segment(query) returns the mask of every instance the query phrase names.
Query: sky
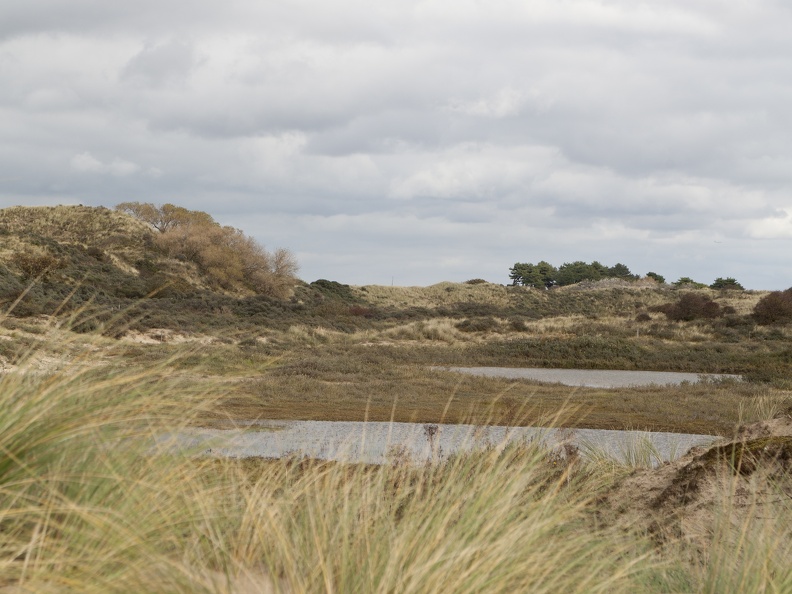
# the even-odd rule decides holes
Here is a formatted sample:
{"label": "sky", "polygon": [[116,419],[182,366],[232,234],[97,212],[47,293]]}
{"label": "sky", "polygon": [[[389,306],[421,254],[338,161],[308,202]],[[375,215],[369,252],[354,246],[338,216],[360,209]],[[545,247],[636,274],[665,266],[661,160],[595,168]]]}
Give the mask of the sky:
{"label": "sky", "polygon": [[786,0],[238,0],[136,0],[29,0],[0,3],[0,206],[74,204],[111,207],[123,201],[170,203],[210,213],[218,222],[240,228],[268,248],[287,247],[297,256],[303,280],[327,279],[349,284],[422,285],[479,278],[505,284],[515,262],[622,262],[638,275],[653,271],[672,281],[684,276],[710,284],[716,277],[733,277],[750,289],[785,289],[792,284],[792,5]]}

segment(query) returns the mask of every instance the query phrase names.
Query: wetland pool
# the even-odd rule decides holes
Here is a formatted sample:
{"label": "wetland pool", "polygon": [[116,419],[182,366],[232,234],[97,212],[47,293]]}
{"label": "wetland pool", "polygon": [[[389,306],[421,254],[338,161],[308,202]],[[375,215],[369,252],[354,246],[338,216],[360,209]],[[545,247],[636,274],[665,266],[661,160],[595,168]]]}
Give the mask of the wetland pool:
{"label": "wetland pool", "polygon": [[656,464],[683,455],[692,447],[709,445],[720,438],[712,435],[590,429],[571,429],[385,422],[319,421],[257,421],[236,423],[233,429],[193,428],[162,434],[157,439],[160,446],[189,452],[197,455],[278,458],[293,455],[329,460],[382,464],[400,457],[416,463],[474,448],[498,447],[515,440],[539,442],[550,448],[559,448],[565,444],[576,445],[584,456],[591,449],[622,461],[630,457],[630,452],[643,445],[651,444]]}
{"label": "wetland pool", "polygon": [[678,385],[684,383],[696,383],[700,381],[741,380],[741,376],[726,374],[705,374],[674,372],[610,370],[532,368],[488,367],[432,367],[438,371],[446,371],[471,375],[512,379],[523,379],[571,386],[601,388],[613,388],[658,385]]}

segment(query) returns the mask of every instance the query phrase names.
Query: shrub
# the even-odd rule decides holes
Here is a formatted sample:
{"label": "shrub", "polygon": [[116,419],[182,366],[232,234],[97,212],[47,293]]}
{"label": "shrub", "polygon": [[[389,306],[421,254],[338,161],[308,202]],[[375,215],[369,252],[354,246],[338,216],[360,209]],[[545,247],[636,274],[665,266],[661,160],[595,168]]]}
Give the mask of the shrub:
{"label": "shrub", "polygon": [[219,225],[209,214],[199,211],[194,211],[168,204],[158,207],[148,203],[120,203],[116,209],[136,217],[159,231],[154,240],[157,247],[167,256],[196,264],[215,287],[230,291],[245,290],[282,299],[292,296],[298,265],[292,253],[284,249],[278,249],[271,253],[241,231],[232,227]]}
{"label": "shrub", "polygon": [[24,289],[24,284],[18,279],[19,278],[0,263],[0,303],[7,301],[14,301]]}
{"label": "shrub", "polygon": [[718,277],[709,287],[713,289],[732,290],[744,290],[744,287],[732,277],[724,278]]}
{"label": "shrub", "polygon": [[332,281],[325,279],[319,279],[309,284],[310,286],[318,291],[320,296],[327,297],[344,301],[356,301],[355,296],[350,286],[350,285],[340,283],[336,281]]}
{"label": "shrub", "polygon": [[641,312],[636,316],[635,321],[640,322],[648,322],[652,320],[651,316],[647,313],[645,312]]}
{"label": "shrub", "polygon": [[672,283],[674,287],[681,288],[705,288],[707,285],[695,281],[689,277],[682,277],[673,283]]}
{"label": "shrub", "polygon": [[485,280],[480,278],[473,278],[475,279],[470,279],[466,281],[464,281],[464,284],[474,285],[481,284],[487,284],[488,281]]}
{"label": "shrub", "polygon": [[758,323],[763,325],[778,324],[784,324],[792,322],[792,287],[784,291],[775,291],[761,298],[754,308],[753,313],[754,318]]}
{"label": "shrub", "polygon": [[705,296],[694,293],[686,293],[675,303],[668,307],[664,308],[664,312],[669,319],[675,321],[689,321],[697,319],[712,319],[722,316],[721,307],[715,302]]}
{"label": "shrub", "polygon": [[481,317],[483,318],[467,319],[461,322],[457,323],[455,327],[459,330],[465,332],[487,332],[495,330],[499,327],[498,321],[491,317]]}
{"label": "shrub", "polygon": [[86,254],[99,262],[104,262],[106,258],[105,257],[105,253],[99,248],[95,246],[89,246],[86,250]]}
{"label": "shrub", "polygon": [[529,328],[525,320],[521,318],[513,318],[509,320],[509,326],[513,331],[520,332],[525,332],[529,330]]}
{"label": "shrub", "polygon": [[26,278],[31,278],[38,277],[55,268],[62,267],[63,263],[50,253],[45,251],[43,252],[19,252],[14,255],[12,261],[20,270]]}

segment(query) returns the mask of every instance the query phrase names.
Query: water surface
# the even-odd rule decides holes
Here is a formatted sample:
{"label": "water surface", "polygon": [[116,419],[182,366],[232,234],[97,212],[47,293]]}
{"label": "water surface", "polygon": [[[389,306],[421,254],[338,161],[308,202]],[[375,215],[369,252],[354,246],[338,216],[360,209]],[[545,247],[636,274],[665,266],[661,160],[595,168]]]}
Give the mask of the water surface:
{"label": "water surface", "polygon": [[729,379],[739,380],[740,376],[725,374],[704,374],[673,372],[642,371],[566,369],[491,367],[435,367],[435,369],[480,376],[495,377],[511,379],[527,379],[549,383],[558,383],[571,386],[603,388],[613,388],[656,385],[678,385],[684,383]]}
{"label": "water surface", "polygon": [[719,438],[710,435],[587,429],[559,429],[530,427],[478,426],[469,425],[335,421],[261,421],[247,423],[235,429],[191,429],[160,436],[159,442],[199,453],[218,456],[279,458],[290,455],[301,455],[319,459],[375,463],[384,463],[399,455],[417,462],[473,448],[497,447],[514,440],[535,441],[552,448],[568,443],[584,448],[595,448],[617,459],[624,460],[630,450],[642,441],[648,441],[657,452],[658,460],[668,460],[683,454],[691,447],[709,444]]}

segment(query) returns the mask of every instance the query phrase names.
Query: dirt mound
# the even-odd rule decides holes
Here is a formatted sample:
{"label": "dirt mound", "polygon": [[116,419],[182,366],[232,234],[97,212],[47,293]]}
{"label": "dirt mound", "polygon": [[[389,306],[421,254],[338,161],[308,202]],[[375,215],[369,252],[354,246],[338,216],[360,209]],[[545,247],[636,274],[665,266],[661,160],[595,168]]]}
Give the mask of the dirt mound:
{"label": "dirt mound", "polygon": [[677,460],[655,469],[638,470],[617,483],[601,500],[597,519],[604,524],[646,531],[659,543],[681,538],[704,552],[712,538],[717,510],[728,508],[731,522],[741,526],[756,519],[767,520],[781,492],[786,497],[792,496],[792,417],[784,417],[740,427],[734,440],[720,442],[708,447],[694,448]]}

